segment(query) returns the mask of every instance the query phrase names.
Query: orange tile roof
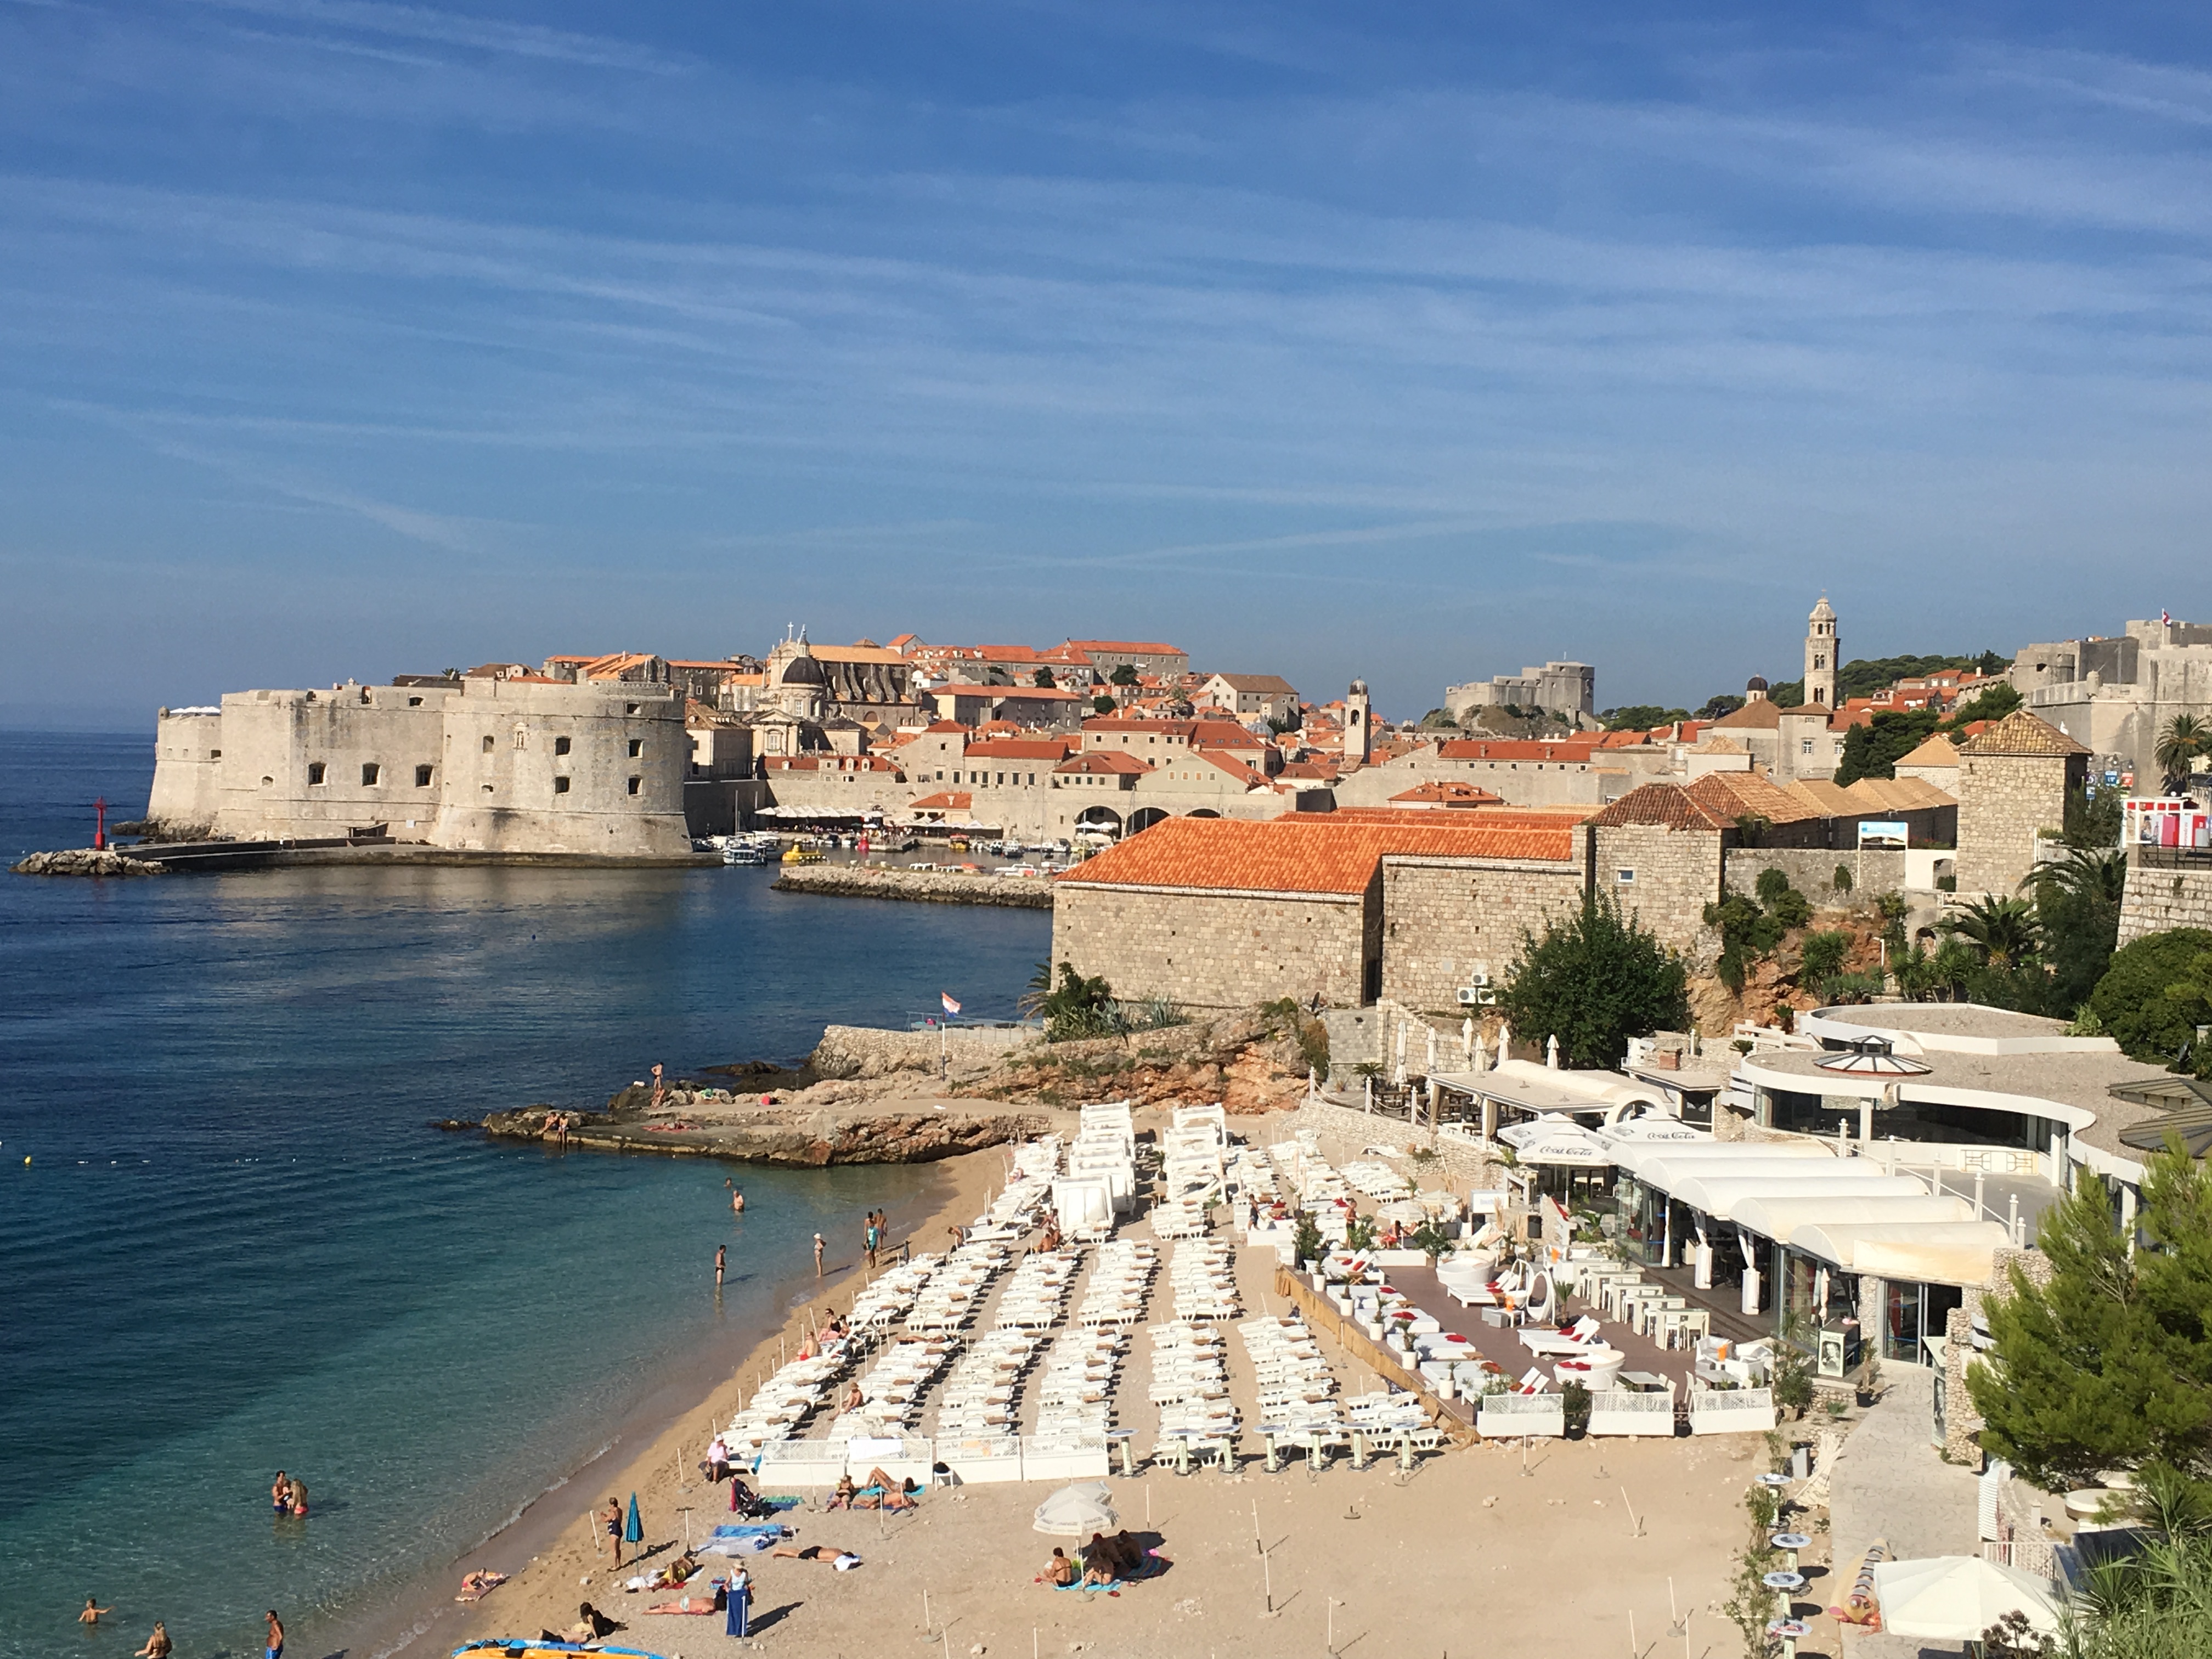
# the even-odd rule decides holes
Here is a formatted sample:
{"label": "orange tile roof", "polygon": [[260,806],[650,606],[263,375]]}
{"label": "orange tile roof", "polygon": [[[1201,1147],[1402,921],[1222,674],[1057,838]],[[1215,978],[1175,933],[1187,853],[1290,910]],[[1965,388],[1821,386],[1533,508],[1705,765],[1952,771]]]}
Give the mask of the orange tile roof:
{"label": "orange tile roof", "polygon": [[955,721],[940,720],[931,723],[922,729],[928,733],[967,733],[970,729]]}
{"label": "orange tile roof", "polygon": [[1417,806],[1467,808],[1504,804],[1504,797],[1463,782],[1431,781],[1389,797],[1393,803],[1404,803]]}
{"label": "orange tile roof", "polygon": [[1497,829],[1434,820],[1398,824],[1327,823],[1298,815],[1297,820],[1251,821],[1176,817],[1163,820],[1057,878],[1060,884],[1085,887],[1150,886],[1211,891],[1352,896],[1366,890],[1384,856],[1432,856],[1494,860],[1568,861],[1575,850],[1572,828]]}
{"label": "orange tile roof", "polygon": [[1588,737],[1561,741],[1522,740],[1455,739],[1443,742],[1437,747],[1439,758],[1449,760],[1529,760],[1581,763],[1589,761],[1595,746],[1595,739]]}
{"label": "orange tile roof", "polygon": [[1098,650],[1161,655],[1168,654],[1181,655],[1186,654],[1172,645],[1158,642],[1070,639],[1065,643],[1068,647],[1086,653]]}
{"label": "orange tile roof", "polygon": [[972,793],[963,792],[940,792],[917,799],[911,803],[910,810],[969,810],[972,805]]}
{"label": "orange tile roof", "polygon": [[1601,809],[1595,805],[1551,806],[1484,806],[1453,811],[1447,816],[1431,808],[1404,808],[1390,806],[1340,807],[1328,811],[1291,811],[1273,821],[1414,826],[1443,824],[1457,827],[1525,829],[1547,829],[1575,824],[1595,816]]}
{"label": "orange tile roof", "polygon": [[1825,816],[1820,811],[1763,776],[1747,772],[1710,772],[1686,787],[1688,794],[1732,823],[1739,817],[1757,816],[1776,824],[1797,823]]}
{"label": "orange tile roof", "polygon": [[979,742],[971,742],[964,748],[967,761],[1016,760],[1051,760],[1056,763],[1065,758],[1068,752],[1068,744],[1062,740],[1027,738],[995,738]]}
{"label": "orange tile roof", "polygon": [[1684,786],[1664,782],[1652,782],[1640,786],[1600,811],[1589,820],[1593,827],[1656,826],[1671,829],[1717,831],[1733,826],[1733,816],[1725,816],[1693,798]]}
{"label": "orange tile roof", "polygon": [[1961,755],[2068,757],[2089,754],[2089,750],[2026,709],[2018,709],[1960,745]]}
{"label": "orange tile roof", "polygon": [[1067,759],[1054,768],[1055,773],[1073,775],[1127,775],[1147,773],[1153,769],[1150,763],[1121,750],[1103,750],[1085,752]]}

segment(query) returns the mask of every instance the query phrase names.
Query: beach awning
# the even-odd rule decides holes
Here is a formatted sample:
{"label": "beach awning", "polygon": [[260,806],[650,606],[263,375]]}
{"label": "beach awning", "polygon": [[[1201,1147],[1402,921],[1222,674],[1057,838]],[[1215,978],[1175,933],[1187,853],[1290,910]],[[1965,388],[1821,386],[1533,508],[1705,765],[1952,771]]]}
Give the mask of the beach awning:
{"label": "beach awning", "polygon": [[[1995,1251],[2010,1243],[2005,1226],[1992,1221],[1927,1221],[1887,1220],[1869,1222],[1808,1222],[1796,1226],[1787,1242],[1791,1248],[1852,1272],[1908,1281],[1985,1285]],[[1973,1270],[1967,1278],[1955,1279],[1905,1268],[1965,1267]]]}
{"label": "beach awning", "polygon": [[1875,1166],[1864,1165],[1865,1176],[1849,1175],[1850,1165],[1840,1164],[1826,1170],[1812,1169],[1804,1174],[1766,1170],[1742,1173],[1723,1167],[1709,1176],[1698,1175],[1678,1181],[1667,1188],[1671,1197],[1711,1215],[1741,1221],[1735,1206],[1750,1200],[1766,1199],[1893,1196],[1915,1197],[1926,1194],[1926,1185],[1912,1176],[1881,1175]]}
{"label": "beach awning", "polygon": [[1976,1641],[1990,1626],[2015,1609],[2026,1614],[2033,1629],[2054,1635],[2060,1627],[2057,1585],[2032,1573],[1974,1557],[1958,1556],[1882,1562],[1874,1566],[1874,1587],[1885,1632],[1897,1637],[1948,1642]]}
{"label": "beach awning", "polygon": [[1916,1195],[1889,1194],[1821,1194],[1806,1192],[1778,1190],[1738,1201],[1727,1218],[1748,1230],[1795,1248],[1797,1233],[1808,1227],[1884,1223],[1962,1223],[1974,1220],[1971,1204],[1956,1195],[1927,1194],[1924,1189]]}
{"label": "beach awning", "polygon": [[1588,1167],[1607,1167],[1613,1162],[1608,1149],[1587,1131],[1569,1121],[1540,1119],[1504,1127],[1498,1131],[1498,1139],[1513,1148],[1521,1164]]}
{"label": "beach awning", "polygon": [[1893,1240],[1863,1243],[1855,1247],[1853,1270],[1891,1281],[1925,1283],[1987,1289],[1994,1281],[1996,1249],[2008,1247],[2010,1242],[1999,1223],[1976,1224],[1997,1234],[1995,1242]]}
{"label": "beach awning", "polygon": [[1053,1493],[1033,1511],[1034,1530],[1050,1535],[1084,1537],[1094,1532],[1112,1532],[1119,1529],[1118,1513],[1111,1507],[1109,1488],[1104,1481],[1086,1481],[1066,1486]]}
{"label": "beach awning", "polygon": [[1709,1171],[1722,1163],[1735,1163],[1753,1169],[1772,1169],[1820,1159],[1839,1164],[1832,1150],[1810,1141],[1747,1144],[1738,1142],[1703,1141],[1642,1144],[1632,1141],[1616,1141],[1617,1161],[1650,1183],[1664,1188],[1668,1181]]}
{"label": "beach awning", "polygon": [[1679,1118],[1654,1115],[1623,1119],[1601,1127],[1593,1132],[1607,1144],[1617,1147],[1630,1146],[1666,1146],[1671,1147],[1712,1144],[1711,1132],[1681,1121]]}

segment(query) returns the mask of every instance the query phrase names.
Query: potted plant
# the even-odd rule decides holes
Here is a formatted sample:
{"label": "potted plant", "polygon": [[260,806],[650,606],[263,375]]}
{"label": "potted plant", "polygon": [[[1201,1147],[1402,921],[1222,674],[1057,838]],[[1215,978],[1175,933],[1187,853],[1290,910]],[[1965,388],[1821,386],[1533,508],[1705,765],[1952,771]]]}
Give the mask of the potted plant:
{"label": "potted plant", "polygon": [[1562,1407],[1565,1432],[1570,1438],[1580,1438],[1586,1433],[1591,1412],[1591,1392],[1583,1382],[1572,1379],[1561,1388]]}

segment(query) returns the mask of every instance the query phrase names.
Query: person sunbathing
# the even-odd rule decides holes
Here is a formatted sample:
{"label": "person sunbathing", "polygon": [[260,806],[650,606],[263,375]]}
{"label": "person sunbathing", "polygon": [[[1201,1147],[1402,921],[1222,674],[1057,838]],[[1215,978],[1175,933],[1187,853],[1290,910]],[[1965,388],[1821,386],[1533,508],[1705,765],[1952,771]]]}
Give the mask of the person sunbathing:
{"label": "person sunbathing", "polygon": [[861,1565],[861,1558],[855,1553],[825,1546],[811,1545],[796,1548],[778,1548],[770,1552],[771,1559],[781,1558],[830,1565],[840,1571],[848,1571]]}
{"label": "person sunbathing", "polygon": [[893,1480],[878,1468],[870,1469],[868,1484],[878,1494],[872,1507],[896,1511],[917,1507],[916,1501],[909,1493],[905,1483]]}
{"label": "person sunbathing", "polygon": [[1075,1583],[1080,1575],[1076,1563],[1066,1557],[1062,1548],[1055,1547],[1039,1581],[1057,1588],[1064,1588]]}
{"label": "person sunbathing", "polygon": [[462,1594],[455,1599],[461,1601],[475,1601],[507,1580],[507,1574],[481,1569],[465,1575],[461,1582]]}
{"label": "person sunbathing", "polygon": [[832,1497],[826,1506],[828,1510],[851,1510],[856,1506],[857,1489],[851,1475],[848,1472],[840,1475]]}

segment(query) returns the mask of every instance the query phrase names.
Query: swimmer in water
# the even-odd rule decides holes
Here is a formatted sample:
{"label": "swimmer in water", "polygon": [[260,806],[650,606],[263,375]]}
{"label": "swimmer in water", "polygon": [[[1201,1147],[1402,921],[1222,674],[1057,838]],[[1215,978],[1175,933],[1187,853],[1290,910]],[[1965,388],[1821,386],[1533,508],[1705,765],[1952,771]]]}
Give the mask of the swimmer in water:
{"label": "swimmer in water", "polygon": [[719,1245],[716,1250],[714,1266],[715,1283],[718,1290],[723,1286],[725,1274],[726,1251],[726,1245]]}
{"label": "swimmer in water", "polygon": [[115,1611],[112,1607],[100,1607],[96,1605],[96,1598],[88,1595],[85,1600],[85,1607],[77,1617],[77,1622],[87,1626],[96,1626],[101,1615]]}

